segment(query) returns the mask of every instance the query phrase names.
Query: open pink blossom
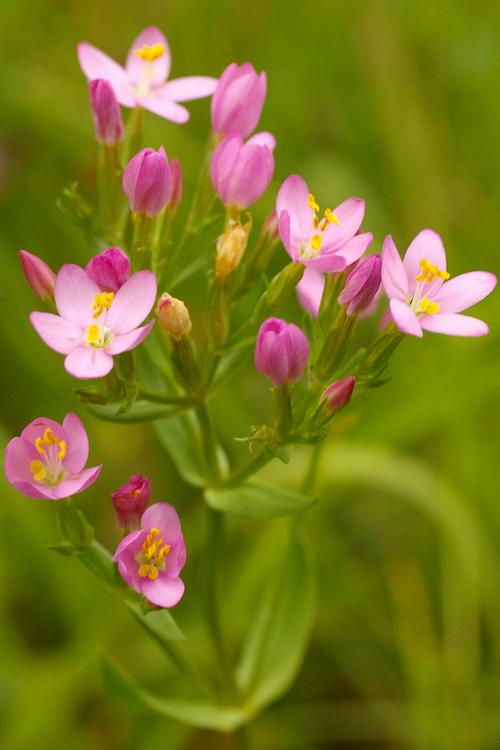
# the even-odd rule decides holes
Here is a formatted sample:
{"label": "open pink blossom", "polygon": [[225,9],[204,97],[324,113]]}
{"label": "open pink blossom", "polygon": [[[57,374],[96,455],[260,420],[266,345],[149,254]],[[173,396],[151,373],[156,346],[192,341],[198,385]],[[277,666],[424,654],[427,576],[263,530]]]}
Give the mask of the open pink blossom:
{"label": "open pink blossom", "polygon": [[205,76],[189,76],[166,82],[170,71],[171,58],[168,44],[163,34],[158,28],[151,26],[143,30],[134,41],[128,54],[124,68],[106,54],[87,42],[81,42],[76,49],[81,68],[88,79],[105,79],[109,81],[120,104],[127,107],[142,107],[168,120],[178,123],[185,123],[189,118],[189,111],[178,103],[212,95],[217,85],[217,79]]}
{"label": "open pink blossom", "polygon": [[138,327],[149,314],[154,304],[156,295],[156,280],[154,274],[146,270],[135,273],[115,292],[103,292],[84,270],[77,265],[67,264],[62,267],[57,275],[55,287],[55,302],[59,315],[34,311],[30,316],[31,323],[44,342],[55,351],[66,355],[65,369],[75,377],[83,379],[102,377],[108,374],[113,366],[113,356],[134,348],[140,344],[151,330],[154,320],[142,327]]}
{"label": "open pink blossom", "polygon": [[83,491],[98,478],[102,466],[84,469],[88,458],[89,446],[87,435],[82,422],[76,414],[70,413],[65,416],[62,424],[43,417],[34,420],[23,430],[20,437],[15,437],[8,443],[5,453],[5,473],[8,480],[19,492],[29,497],[38,499],[59,500]]}
{"label": "open pink blossom", "polygon": [[458,336],[481,336],[488,333],[488,326],[483,321],[459,313],[483,299],[492,292],[498,281],[493,274],[485,272],[473,272],[462,274],[448,281],[449,275],[446,270],[446,255],[440,235],[429,229],[424,229],[413,239],[402,261],[391,236],[385,237],[382,253],[382,282],[390,303],[390,314],[401,332],[422,338],[423,330]]}
{"label": "open pink blossom", "polygon": [[323,217],[319,215],[320,208],[304,180],[299,175],[290,175],[282,185],[278,193],[276,204],[276,211],[278,218],[278,231],[286,250],[294,262],[299,262],[320,272],[340,272],[360,258],[369,246],[374,236],[370,233],[358,233],[365,211],[364,201],[357,198],[349,198],[332,211],[328,207],[323,213]]}
{"label": "open pink blossom", "polygon": [[148,601],[157,606],[167,608],[175,606],[183,596],[184,584],[178,576],[186,560],[186,550],[179,517],[174,507],[166,503],[156,503],[148,508],[142,515],[140,529],[127,535],[119,544],[113,558],[118,564],[119,573],[128,585],[144,596]]}

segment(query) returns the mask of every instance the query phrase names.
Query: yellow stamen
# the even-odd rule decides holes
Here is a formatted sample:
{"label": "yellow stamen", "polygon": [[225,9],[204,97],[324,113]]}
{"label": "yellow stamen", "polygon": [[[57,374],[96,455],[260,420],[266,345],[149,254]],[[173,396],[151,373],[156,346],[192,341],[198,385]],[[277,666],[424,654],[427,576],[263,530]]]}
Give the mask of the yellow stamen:
{"label": "yellow stamen", "polygon": [[50,427],[45,429],[43,436],[43,440],[45,444],[51,446],[49,445],[57,444],[60,440],[52,433],[52,429]]}
{"label": "yellow stamen", "polygon": [[138,572],[139,576],[143,578],[148,577],[150,573],[150,567],[152,567],[148,564],[144,564],[139,567]]}
{"label": "yellow stamen", "polygon": [[165,52],[165,48],[163,44],[157,43],[158,44],[150,45],[145,44],[140,48],[134,50],[134,54],[142,60],[146,62],[152,62],[161,57]]}
{"label": "yellow stamen", "polygon": [[66,442],[60,439],[59,444],[59,450],[57,456],[60,461],[61,461],[65,458],[67,450],[66,446]]}
{"label": "yellow stamen", "polygon": [[427,298],[423,298],[420,303],[419,308],[419,312],[431,315],[438,313],[440,309],[440,305],[438,303]]}
{"label": "yellow stamen", "polygon": [[103,292],[95,294],[94,298],[93,307],[93,318],[97,319],[101,315],[105,309],[109,309],[113,301],[114,297],[114,292]]}
{"label": "yellow stamen", "polygon": [[321,249],[323,239],[321,235],[317,234],[316,234],[312,236],[311,241],[311,246],[313,250],[318,251]]}
{"label": "yellow stamen", "polygon": [[339,224],[339,220],[338,218],[330,208],[326,208],[324,212],[324,217],[326,221],[325,228],[328,223],[332,223]]}
{"label": "yellow stamen", "polygon": [[45,450],[43,447],[44,442],[43,437],[40,436],[36,438],[35,443],[36,450],[41,454],[45,454]]}
{"label": "yellow stamen", "polygon": [[149,571],[148,578],[153,581],[157,579],[158,575],[158,569],[153,565],[151,565]]}
{"label": "yellow stamen", "polygon": [[33,460],[30,464],[30,470],[32,473],[35,481],[40,481],[44,479],[46,475],[46,470],[44,464],[39,460]]}
{"label": "yellow stamen", "polygon": [[100,328],[96,323],[87,327],[86,332],[86,342],[90,345],[98,344],[100,339]]}
{"label": "yellow stamen", "polygon": [[450,278],[450,274],[443,270],[439,269],[436,265],[432,264],[426,259],[424,258],[419,263],[422,273],[417,276],[416,279],[417,282],[422,282],[427,281],[428,283],[432,281],[436,278],[440,278],[444,280],[448,280]]}
{"label": "yellow stamen", "polygon": [[161,561],[163,560],[165,556],[169,554],[172,545],[166,544],[160,550],[158,555],[158,559]]}
{"label": "yellow stamen", "polygon": [[309,194],[307,199],[309,207],[315,212],[319,212],[320,208],[319,204],[316,201],[315,197],[311,194]]}

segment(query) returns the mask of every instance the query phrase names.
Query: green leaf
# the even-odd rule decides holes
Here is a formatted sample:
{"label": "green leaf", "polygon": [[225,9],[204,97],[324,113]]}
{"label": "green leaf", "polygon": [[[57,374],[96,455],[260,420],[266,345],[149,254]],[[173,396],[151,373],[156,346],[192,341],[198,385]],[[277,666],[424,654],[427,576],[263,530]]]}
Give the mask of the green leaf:
{"label": "green leaf", "polygon": [[104,655],[101,659],[102,672],[107,685],[113,693],[132,707],[153,712],[195,727],[216,730],[222,732],[231,732],[249,720],[250,715],[244,708],[237,706],[218,705],[206,700],[180,700],[165,698],[159,698],[144,688],[129,675],[115,658],[109,655]]}
{"label": "green leaf", "polygon": [[134,616],[145,630],[161,645],[166,641],[185,641],[185,636],[178,626],[170,612],[165,609],[157,610],[145,611],[140,602],[126,600],[125,604],[130,609]]}
{"label": "green leaf", "polygon": [[182,478],[188,483],[194,486],[203,486],[204,482],[203,472],[204,460],[200,453],[197,428],[192,414],[186,414],[167,421],[162,420],[155,423],[156,429],[161,442],[167,451]]}
{"label": "green leaf", "polygon": [[249,480],[240,486],[224,488],[209,488],[205,490],[205,498],[208,505],[214,509],[222,512],[231,513],[252,519],[267,520],[302,511],[309,507],[315,502],[315,498],[275,485],[256,480]]}
{"label": "green leaf", "polygon": [[121,412],[122,405],[117,403],[102,406],[93,404],[88,406],[89,411],[103,421],[122,423],[140,423],[153,420],[164,419],[175,416],[186,408],[182,406],[163,405],[142,400],[133,403],[126,412]]}
{"label": "green leaf", "polygon": [[310,553],[299,536],[293,533],[284,562],[278,574],[270,581],[250,626],[237,671],[237,681],[252,707],[257,710],[280,697],[292,684],[300,667],[306,650],[313,621],[315,602],[314,579]]}

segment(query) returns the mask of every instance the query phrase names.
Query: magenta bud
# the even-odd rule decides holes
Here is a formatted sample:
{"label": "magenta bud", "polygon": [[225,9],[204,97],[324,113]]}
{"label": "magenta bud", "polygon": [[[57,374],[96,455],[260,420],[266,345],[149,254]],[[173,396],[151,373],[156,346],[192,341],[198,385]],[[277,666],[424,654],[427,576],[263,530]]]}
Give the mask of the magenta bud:
{"label": "magenta bud", "polygon": [[240,134],[233,133],[222,140],[215,150],[211,158],[210,171],[212,184],[224,205],[241,209],[246,209],[258,200],[267,188],[272,178],[274,170],[273,150],[275,143],[274,137],[268,133],[258,133],[245,143]]}
{"label": "magenta bud", "polygon": [[123,140],[124,134],[124,128],[121,114],[120,107],[111,84],[107,80],[101,79],[89,80],[89,87],[90,103],[95,126],[97,140],[110,147]]}
{"label": "magenta bud", "polygon": [[139,475],[130,476],[129,482],[118,489],[111,495],[116,514],[116,520],[118,528],[125,529],[139,528],[141,516],[145,508],[149,501],[151,493],[149,483],[146,477]]}
{"label": "magenta bud", "polygon": [[49,266],[42,260],[36,256],[22,249],[19,254],[22,270],[29,285],[37,297],[45,301],[53,301],[56,276]]}
{"label": "magenta bud", "polygon": [[123,189],[129,200],[132,211],[144,214],[149,217],[155,216],[166,206],[172,191],[172,178],[170,166],[164,148],[160,147],[158,152],[151,148],[145,148],[138,153],[130,160],[125,169],[122,182]]}
{"label": "magenta bud", "polygon": [[344,408],[350,401],[356,382],[356,378],[353,376],[349,376],[334,382],[325,389],[322,399],[327,411],[331,413],[337,412]]}
{"label": "magenta bud", "polygon": [[224,136],[234,132],[238,133],[244,138],[251,134],[256,127],[261,115],[267,89],[267,78],[265,72],[258,74],[250,63],[245,63],[239,66],[234,62],[225,69],[220,78],[212,98],[211,111],[212,128],[218,134]]}
{"label": "magenta bud", "polygon": [[91,259],[86,266],[86,271],[92,280],[105,291],[117,292],[120,287],[129,279],[131,267],[130,261],[127,255],[118,247],[110,247],[105,250]]}
{"label": "magenta bud", "polygon": [[170,165],[172,184],[171,194],[169,204],[172,209],[175,210],[181,201],[183,193],[183,174],[178,159],[175,158],[171,160]]}
{"label": "magenta bud", "polygon": [[381,281],[381,256],[378,254],[374,254],[360,262],[347,278],[345,286],[338,298],[338,303],[346,307],[346,314],[349,316],[357,315],[370,306],[380,287]]}
{"label": "magenta bud", "polygon": [[255,354],[255,364],[258,371],[271,379],[275,386],[281,386],[291,382],[296,382],[300,380],[304,372],[310,352],[308,339],[299,327],[277,318],[269,318],[261,326],[258,333]]}

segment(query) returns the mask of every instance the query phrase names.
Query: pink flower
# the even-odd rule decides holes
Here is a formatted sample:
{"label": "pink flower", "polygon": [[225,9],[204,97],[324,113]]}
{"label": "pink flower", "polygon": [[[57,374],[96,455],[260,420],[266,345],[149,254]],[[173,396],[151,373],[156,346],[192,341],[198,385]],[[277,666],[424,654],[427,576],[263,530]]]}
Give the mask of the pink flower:
{"label": "pink flower", "polygon": [[211,114],[213,130],[218,134],[224,136],[234,132],[238,133],[244,138],[250,135],[256,127],[261,115],[267,88],[267,80],[265,72],[258,74],[250,63],[245,63],[239,66],[233,62],[225,70],[218,81],[216,89],[212,99]]}
{"label": "pink flower", "polygon": [[92,258],[88,263],[85,270],[90,278],[100,287],[102,291],[110,291],[116,293],[130,277],[130,270],[131,266],[129,257],[118,247],[110,247]]}
{"label": "pink flower", "polygon": [[339,272],[360,258],[369,246],[373,237],[371,233],[357,233],[364,217],[364,201],[356,198],[350,198],[333,210],[326,208],[322,217],[319,216],[319,206],[304,180],[299,175],[292,175],[285,180],[278,193],[276,207],[279,222],[278,228],[281,239],[292,260],[323,272]]}
{"label": "pink flower", "polygon": [[124,128],[119,105],[111,85],[107,80],[99,79],[89,81],[89,91],[91,108],[95,126],[97,140],[104,143],[108,146],[112,146],[124,139]]}
{"label": "pink flower", "polygon": [[350,402],[356,382],[356,378],[353,376],[349,376],[339,380],[335,381],[327,387],[323,393],[322,399],[325,405],[326,410],[331,413],[335,413],[341,410]]}
{"label": "pink flower", "polygon": [[82,70],[88,79],[105,79],[109,81],[120,104],[127,107],[142,107],[166,119],[179,123],[185,123],[189,118],[189,112],[178,103],[212,95],[217,85],[217,79],[204,76],[185,77],[166,82],[170,71],[171,61],[168,43],[160,30],[155,27],[148,27],[142,31],[134,41],[128,55],[125,69],[103,52],[86,42],[81,42],[76,49]]}
{"label": "pink flower", "polygon": [[29,285],[37,297],[45,301],[53,301],[56,276],[49,266],[40,258],[22,249],[19,254],[22,270]]}
{"label": "pink flower", "polygon": [[148,315],[154,303],[156,294],[156,280],[154,274],[145,270],[133,274],[117,293],[103,292],[82,268],[71,263],[63,266],[57,275],[55,289],[55,302],[59,315],[37,312],[30,314],[31,323],[44,342],[55,351],[66,355],[65,368],[73,376],[83,379],[102,377],[109,373],[113,366],[113,356],[134,348],[142,342],[153,326],[153,321],[142,327],[137,327]]}
{"label": "pink flower", "polygon": [[130,476],[129,482],[118,489],[111,495],[116,514],[117,526],[121,529],[137,528],[142,514],[149,501],[151,493],[149,483],[146,477],[139,475]]}
{"label": "pink flower", "polygon": [[212,155],[210,169],[212,184],[224,205],[242,209],[246,209],[258,200],[267,188],[272,178],[274,170],[273,150],[275,146],[275,139],[271,134],[263,132],[255,135],[244,144],[242,136],[237,133],[233,133],[222,140]]}
{"label": "pink flower", "polygon": [[269,318],[261,326],[258,333],[255,354],[255,364],[258,371],[271,379],[275,386],[281,386],[290,382],[296,382],[300,380],[304,372],[310,352],[308,339],[299,327],[277,318]]}
{"label": "pink flower", "polygon": [[345,286],[338,298],[338,303],[346,307],[346,315],[351,316],[358,315],[370,307],[379,290],[381,282],[381,258],[379,254],[373,254],[358,263],[354,269],[348,275]]}
{"label": "pink flower", "polygon": [[29,497],[40,499],[59,500],[83,491],[98,478],[102,466],[84,469],[88,458],[89,446],[87,435],[80,419],[76,414],[70,413],[65,416],[62,425],[50,419],[40,417],[29,424],[22,432],[20,437],[15,437],[8,443],[5,453],[5,473],[8,480],[19,492]]}
{"label": "pink flower", "polygon": [[164,148],[160,147],[158,152],[151,148],[146,148],[137,153],[129,162],[124,171],[122,181],[123,190],[129,199],[131,210],[152,217],[158,214],[168,202],[172,192],[172,179],[170,166]]}
{"label": "pink flower", "polygon": [[482,321],[459,313],[480,301],[492,292],[498,281],[493,274],[485,272],[474,272],[466,273],[448,281],[449,275],[446,271],[446,255],[440,235],[429,229],[423,229],[411,243],[402,261],[391,236],[385,237],[382,253],[382,282],[390,303],[390,312],[398,328],[406,334],[422,337],[424,330],[451,335],[464,336],[481,336],[488,333],[488,326]]}
{"label": "pink flower", "polygon": [[184,584],[178,576],[186,560],[186,550],[178,514],[172,505],[165,503],[156,503],[147,509],[141,517],[141,530],[132,532],[121,541],[112,559],[118,563],[119,573],[128,585],[144,596],[151,603],[159,607],[173,607],[180,601],[184,592]]}

